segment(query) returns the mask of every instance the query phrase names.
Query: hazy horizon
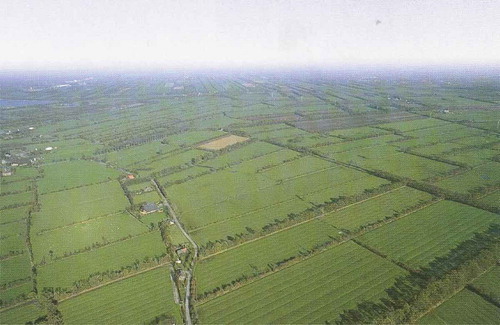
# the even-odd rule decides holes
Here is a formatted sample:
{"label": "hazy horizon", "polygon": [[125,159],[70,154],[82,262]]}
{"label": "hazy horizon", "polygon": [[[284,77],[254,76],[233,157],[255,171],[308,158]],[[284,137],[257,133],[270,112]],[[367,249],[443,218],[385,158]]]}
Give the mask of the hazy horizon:
{"label": "hazy horizon", "polygon": [[6,70],[33,69],[47,70],[56,69],[216,69],[316,67],[425,66],[499,66],[500,44],[494,30],[500,30],[498,1],[355,1],[191,1],[187,2],[151,0],[139,3],[132,1],[61,1],[3,0],[0,5],[0,10],[6,13],[0,22],[3,47],[0,57],[0,68]]}

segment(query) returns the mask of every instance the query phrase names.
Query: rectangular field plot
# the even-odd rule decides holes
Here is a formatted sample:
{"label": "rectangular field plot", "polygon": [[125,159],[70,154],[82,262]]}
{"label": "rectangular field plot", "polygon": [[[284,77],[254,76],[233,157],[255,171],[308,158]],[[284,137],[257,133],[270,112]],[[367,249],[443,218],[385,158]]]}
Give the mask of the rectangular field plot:
{"label": "rectangular field plot", "polygon": [[[245,215],[292,199],[300,199],[304,196],[321,191],[332,188],[340,195],[351,192],[351,182],[362,178],[379,180],[378,178],[353,170],[341,167],[332,168],[295,176],[289,179],[274,181],[261,174],[249,175],[228,172],[212,174],[198,179],[181,185],[194,185],[205,190],[194,193],[189,196],[182,196],[180,189],[174,186],[167,190],[167,196],[171,196],[173,201],[179,209],[186,226],[191,230],[214,223]],[[200,183],[193,184],[198,180],[209,181],[211,182],[203,187]],[[217,181],[217,176],[225,176]],[[218,186],[222,180],[224,187]],[[190,191],[188,187],[182,189]],[[357,190],[364,191],[356,186]],[[387,181],[381,180],[382,184]]]}
{"label": "rectangular field plot", "polygon": [[71,287],[75,281],[85,279],[91,274],[98,272],[104,272],[112,270],[119,270],[123,267],[131,265],[137,260],[141,261],[146,257],[151,257],[163,255],[166,251],[159,232],[150,232],[145,234],[89,251],[58,260],[38,267],[38,282],[39,288],[50,287]]}
{"label": "rectangular field plot", "polygon": [[384,289],[392,285],[396,277],[405,273],[404,271],[388,261],[353,243],[349,242],[326,250],[308,259],[202,304],[198,305],[197,309],[199,317],[201,323],[220,323],[233,324],[238,323],[253,324],[276,323],[317,323],[334,322],[345,309],[354,308],[360,301],[377,299],[385,296]]}
{"label": "rectangular field plot", "polygon": [[433,156],[431,155],[438,156],[443,156],[448,152],[452,150],[462,148],[462,146],[458,144],[445,142],[447,143],[438,143],[430,145],[415,147],[416,148],[411,148],[411,151],[419,154]]}
{"label": "rectangular field plot", "polygon": [[9,182],[5,182],[5,179],[2,179],[2,181],[0,184],[0,194],[9,193],[19,192],[23,192],[28,191],[31,187],[33,182],[29,181],[25,181]]}
{"label": "rectangular field plot", "polygon": [[220,150],[235,144],[247,141],[249,140],[249,138],[233,135],[229,135],[203,144],[198,147],[198,148],[208,150]]}
{"label": "rectangular field plot", "polygon": [[4,260],[0,261],[0,285],[8,284],[14,281],[23,280],[29,280],[31,276],[31,266],[29,256],[27,252],[23,254],[14,256]]}
{"label": "rectangular field plot", "polygon": [[292,130],[296,128],[294,128],[285,124],[268,124],[270,125],[265,125],[246,127],[242,127],[238,129],[252,136],[255,136],[259,134],[264,133],[276,132],[282,130],[286,132],[288,132],[285,130]]}
{"label": "rectangular field plot", "polygon": [[140,221],[145,225],[150,226],[152,222],[155,225],[157,225],[157,223],[167,218],[167,216],[164,211],[160,212],[155,212],[140,216]]}
{"label": "rectangular field plot", "polygon": [[311,133],[305,131],[297,128],[293,128],[292,127],[288,128],[277,130],[266,131],[252,135],[256,138],[262,140],[280,139],[290,137],[306,137],[311,135]]}
{"label": "rectangular field plot", "polygon": [[460,292],[434,309],[428,314],[421,318],[418,322],[420,324],[498,324],[500,317],[500,308],[488,302],[478,295],[466,289],[465,289]]}
{"label": "rectangular field plot", "polygon": [[113,181],[104,183],[41,195],[39,198],[41,205],[41,211],[37,213],[33,216],[33,230],[36,232],[46,229],[51,229],[91,219],[97,217],[115,213],[125,209],[129,204],[121,187],[117,181]]}
{"label": "rectangular field plot", "polygon": [[424,119],[416,120],[399,122],[382,124],[376,126],[385,129],[393,129],[404,132],[412,131],[422,129],[426,129],[436,127],[440,127],[450,125],[452,124],[438,119],[426,118]]}
{"label": "rectangular field plot", "polygon": [[15,208],[9,209],[5,209],[0,211],[0,223],[8,223],[18,221],[27,218],[28,214],[29,206],[24,206],[22,207]]}
{"label": "rectangular field plot", "polygon": [[456,124],[450,124],[445,125],[433,128],[423,129],[406,132],[405,135],[415,138],[401,143],[401,145],[407,146],[426,145],[438,143],[445,143],[452,142],[458,139],[471,137],[475,136],[479,134],[483,134],[483,131]]}
{"label": "rectangular field plot", "polygon": [[301,158],[275,166],[264,169],[261,171],[259,177],[262,176],[274,182],[279,181],[284,181],[292,179],[300,176],[304,176],[311,173],[316,173],[320,171],[330,169],[336,168],[339,166],[318,158],[306,156]]}
{"label": "rectangular field plot", "polygon": [[494,150],[488,149],[480,149],[476,148],[465,152],[460,152],[451,154],[443,155],[443,159],[444,158],[461,163],[464,163],[470,166],[477,166],[485,163],[491,160],[491,159],[499,154],[499,152]]}
{"label": "rectangular field plot", "polygon": [[392,122],[410,120],[420,119],[420,116],[404,112],[398,112],[387,114],[377,112],[373,113],[369,113],[361,115],[349,116],[328,119],[310,120],[295,122],[294,125],[299,128],[312,132],[327,132],[335,130],[354,128],[383,123],[388,122]]}
{"label": "rectangular field plot", "polygon": [[306,136],[297,136],[284,138],[274,139],[273,140],[278,143],[284,146],[296,148],[312,148],[319,147],[341,142],[343,141],[343,139],[336,137],[326,135],[322,134],[309,134]]}
{"label": "rectangular field plot", "polygon": [[400,139],[402,138],[396,135],[391,134],[387,135],[383,135],[378,137],[372,138],[349,141],[346,141],[327,146],[320,147],[315,150],[329,156],[335,158],[334,153],[340,153],[356,149],[376,147],[385,145],[389,142]]}
{"label": "rectangular field plot", "polygon": [[[33,289],[33,285],[32,281],[28,281],[14,286],[9,288],[0,290],[0,300],[1,300],[3,304],[7,304],[11,303],[14,299],[18,298],[22,298],[24,299]],[[0,315],[0,323],[4,324],[1,321],[1,312]]]}
{"label": "rectangular field plot", "polygon": [[374,189],[382,185],[389,184],[390,182],[382,178],[375,177],[367,174],[360,173],[358,178],[352,178],[350,181],[339,179],[332,182],[330,187],[324,188],[320,188],[317,190],[312,190],[307,194],[301,196],[302,199],[312,205],[318,205],[326,203],[341,197],[351,196],[362,193],[366,190]]}
{"label": "rectangular field plot", "polygon": [[368,127],[359,127],[355,128],[338,130],[330,132],[330,135],[339,137],[350,140],[354,140],[366,138],[376,137],[378,136],[390,134],[391,132],[389,131],[367,126]]}
{"label": "rectangular field plot", "polygon": [[0,196],[0,209],[2,209],[10,206],[19,205],[28,205],[34,199],[33,194],[34,193],[28,192],[23,192],[25,193],[12,194],[8,195]]}
{"label": "rectangular field plot", "polygon": [[491,297],[493,299],[498,303],[500,303],[500,266],[496,265],[491,269],[472,282],[472,286]]}
{"label": "rectangular field plot", "polygon": [[140,176],[146,176],[164,171],[175,168],[184,168],[193,164],[193,161],[201,160],[203,156],[209,154],[203,150],[195,149],[189,149],[189,150],[177,153],[171,155],[161,156],[161,158],[145,162],[138,163],[129,167],[138,172]]}
{"label": "rectangular field plot", "polygon": [[474,233],[486,230],[490,224],[500,223],[500,219],[496,214],[451,201],[441,201],[394,222],[387,224],[360,237],[360,241],[395,259],[415,268],[425,266],[437,257],[443,256],[463,241],[472,237]]}
{"label": "rectangular field plot", "polygon": [[23,219],[7,223],[0,223],[0,239],[4,239],[12,236],[23,235],[26,233],[26,224]]}
{"label": "rectangular field plot", "polygon": [[45,314],[41,307],[34,301],[33,302],[20,306],[0,312],[0,324],[25,324],[29,322],[34,323],[37,319],[41,317]]}
{"label": "rectangular field plot", "polygon": [[500,186],[500,163],[496,162],[489,162],[491,163],[484,164],[462,174],[437,182],[436,185],[443,188],[461,193],[476,192],[478,188],[495,185]]}
{"label": "rectangular field plot", "polygon": [[341,230],[355,231],[364,225],[368,225],[400,213],[408,208],[423,202],[429,201],[432,197],[430,194],[406,187],[403,187],[383,194],[379,196],[369,199],[360,203],[354,204],[338,211],[333,212],[322,217],[325,222],[333,225]]}
{"label": "rectangular field plot", "polygon": [[201,245],[205,245],[207,242],[222,239],[226,239],[228,235],[233,236],[242,233],[248,233],[250,228],[253,231],[261,230],[263,227],[276,219],[281,220],[287,218],[288,214],[301,212],[312,206],[311,205],[297,198],[276,204],[266,208],[251,212],[240,217],[232,218],[203,227],[201,227],[190,232],[196,242]]}
{"label": "rectangular field plot", "polygon": [[478,200],[479,201],[495,207],[500,207],[500,190],[497,190],[497,191],[487,195]]}
{"label": "rectangular field plot", "polygon": [[66,324],[141,324],[150,322],[157,316],[164,314],[169,315],[175,323],[181,323],[180,307],[174,303],[172,286],[170,281],[168,268],[162,267],[111,284],[98,289],[61,302],[59,308]]}
{"label": "rectangular field plot", "polygon": [[154,191],[147,192],[132,196],[134,204],[141,204],[150,202],[157,203],[161,201],[161,198],[155,189]]}
{"label": "rectangular field plot", "polygon": [[102,245],[142,233],[147,232],[147,227],[142,223],[128,213],[120,213],[95,219],[56,229],[38,234],[32,234],[31,237],[35,262],[49,261],[53,258],[61,257],[79,250],[88,249],[95,246],[95,244]]}
{"label": "rectangular field plot", "polygon": [[[11,223],[2,225],[2,232],[1,233],[2,237],[0,240],[0,257],[3,257],[9,255],[22,253],[26,250],[25,241],[26,243],[26,238],[25,234],[26,230],[26,225],[24,222],[16,223]],[[13,232],[9,233],[3,232],[5,230],[5,226],[15,226],[13,231],[17,231],[15,233]]]}
{"label": "rectangular field plot", "polygon": [[199,295],[210,291],[225,284],[230,284],[232,280],[235,280],[243,276],[250,276],[255,275],[262,271],[269,270],[269,265],[275,265],[284,260],[295,257],[312,249],[316,246],[329,242],[334,238],[338,236],[338,230],[319,220],[314,220],[300,225],[242,245],[201,261],[196,267],[197,291]]}
{"label": "rectangular field plot", "polygon": [[162,186],[166,186],[171,185],[175,183],[180,183],[186,181],[190,179],[195,178],[208,172],[210,172],[210,169],[205,167],[194,166],[165,176],[156,178]]}
{"label": "rectangular field plot", "polygon": [[246,160],[234,165],[231,165],[230,169],[233,173],[237,172],[242,173],[249,174],[259,173],[273,167],[278,166],[286,162],[302,157],[302,155],[294,151],[287,149],[281,149],[273,152]]}
{"label": "rectangular field plot", "polygon": [[398,152],[396,148],[389,146],[380,146],[372,148],[365,148],[358,150],[354,150],[347,152],[329,154],[331,157],[342,162],[349,163],[373,170],[380,170],[403,177],[407,177],[418,180],[423,180],[431,177],[447,175],[451,171],[459,167],[448,164],[413,155],[401,152]]}
{"label": "rectangular field plot", "polygon": [[167,144],[163,144],[159,141],[153,141],[153,142],[131,147],[117,151],[110,152],[103,155],[102,158],[109,162],[118,166],[125,167],[144,161],[157,157],[159,155],[163,155],[178,149],[180,149],[176,146]]}
{"label": "rectangular field plot", "polygon": [[109,179],[116,179],[121,173],[121,172],[105,167],[104,165],[96,162],[80,160],[81,161],[73,161],[43,165],[43,178],[38,182],[38,186],[40,194],[86,185],[103,182]]}
{"label": "rectangular field plot", "polygon": [[36,168],[26,167],[17,167],[14,172],[11,176],[4,177],[0,177],[1,180],[4,181],[11,182],[23,180],[33,179],[39,176],[39,172]]}

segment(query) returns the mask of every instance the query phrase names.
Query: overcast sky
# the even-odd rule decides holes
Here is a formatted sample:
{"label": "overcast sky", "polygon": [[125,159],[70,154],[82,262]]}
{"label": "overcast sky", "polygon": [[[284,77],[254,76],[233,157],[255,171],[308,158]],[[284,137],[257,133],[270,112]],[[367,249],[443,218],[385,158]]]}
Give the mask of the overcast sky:
{"label": "overcast sky", "polygon": [[181,0],[0,0],[0,68],[75,67],[157,67],[206,66],[210,67],[231,66],[318,66],[353,65],[491,64],[498,65],[500,61],[500,1],[456,0],[406,1],[402,0],[346,1],[297,1]]}

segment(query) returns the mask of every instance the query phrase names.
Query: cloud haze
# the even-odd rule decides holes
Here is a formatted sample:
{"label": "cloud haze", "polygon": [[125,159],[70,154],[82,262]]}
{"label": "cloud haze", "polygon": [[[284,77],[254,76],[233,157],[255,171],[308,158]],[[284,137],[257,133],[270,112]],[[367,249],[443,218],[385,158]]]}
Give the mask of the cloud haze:
{"label": "cloud haze", "polygon": [[233,1],[103,0],[99,1],[79,0],[1,0],[0,5],[0,25],[2,49],[0,53],[0,68],[21,67],[80,67],[231,66],[263,66],[365,64],[497,64],[500,57],[500,5],[498,1],[396,1],[392,0],[368,1]]}

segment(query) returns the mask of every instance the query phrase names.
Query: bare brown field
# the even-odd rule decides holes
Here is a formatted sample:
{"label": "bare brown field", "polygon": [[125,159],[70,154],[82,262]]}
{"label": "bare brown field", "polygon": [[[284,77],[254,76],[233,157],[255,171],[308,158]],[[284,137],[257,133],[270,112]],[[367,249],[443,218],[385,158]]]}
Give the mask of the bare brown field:
{"label": "bare brown field", "polygon": [[249,140],[249,138],[234,135],[230,135],[222,138],[217,139],[201,145],[197,148],[208,150],[220,150],[232,145]]}

